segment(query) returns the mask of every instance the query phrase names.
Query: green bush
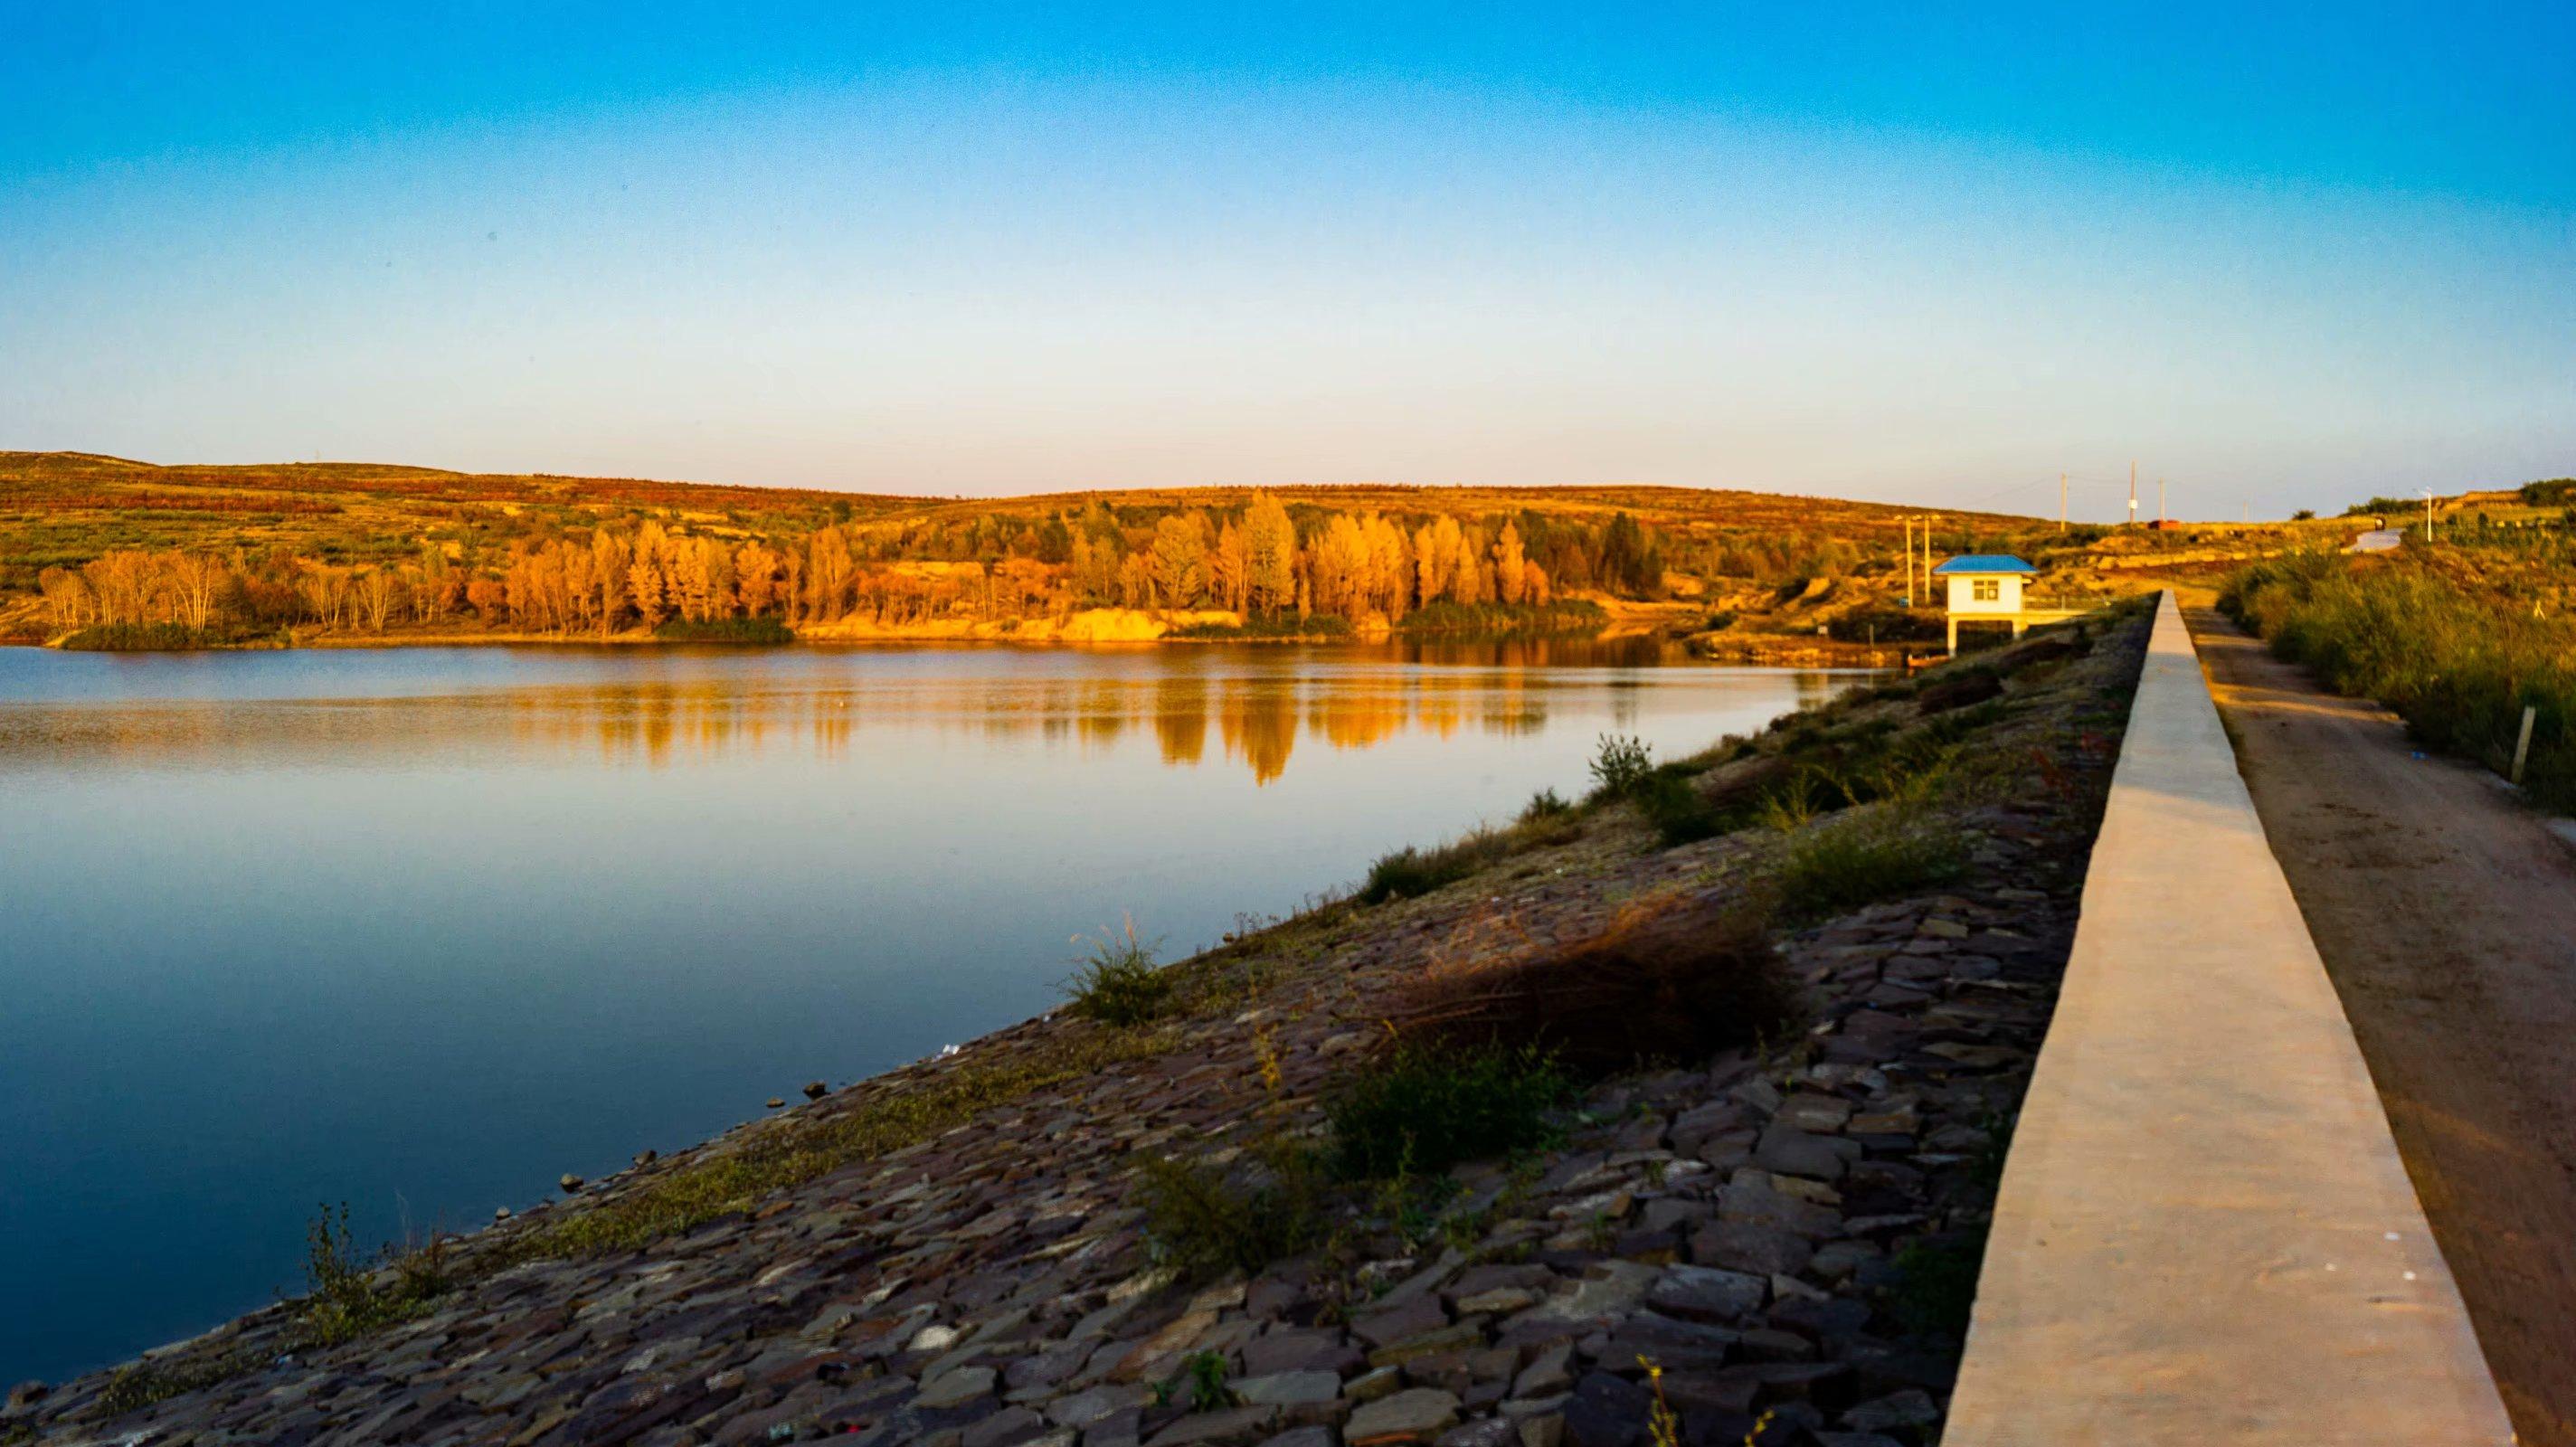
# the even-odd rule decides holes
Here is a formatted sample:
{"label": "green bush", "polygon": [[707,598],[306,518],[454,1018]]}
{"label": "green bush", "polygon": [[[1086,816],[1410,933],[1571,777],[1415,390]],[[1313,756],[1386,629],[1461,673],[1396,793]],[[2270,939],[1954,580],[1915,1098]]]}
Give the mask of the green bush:
{"label": "green bush", "polygon": [[443,1243],[435,1236],[424,1246],[368,1255],[355,1250],[348,1227],[348,1208],[344,1203],[336,1211],[325,1205],[308,1227],[306,1271],[309,1292],[298,1304],[301,1327],[309,1339],[324,1346],[344,1343],[416,1314],[451,1287]]}
{"label": "green bush", "polygon": [[795,634],[779,619],[769,616],[701,620],[669,619],[655,628],[652,636],[665,641],[757,645],[781,645],[795,642]]}
{"label": "green bush", "polygon": [[1715,805],[1687,776],[1657,769],[1633,787],[1632,796],[1646,822],[1654,829],[1661,844],[1670,847],[1709,838],[1746,823],[1739,810]]}
{"label": "green bush", "polygon": [[1519,823],[1534,824],[1559,818],[1572,812],[1574,806],[1563,799],[1550,787],[1535,793],[1519,816]]}
{"label": "green bush", "polygon": [[1180,1372],[1155,1387],[1153,1400],[1156,1406],[1182,1405],[1191,1413],[1210,1413],[1241,1405],[1243,1400],[1228,1382],[1229,1360],[1223,1352],[1203,1350],[1183,1360]]}
{"label": "green bush", "polygon": [[1793,842],[1776,878],[1779,906],[1786,915],[1799,919],[1822,919],[1884,899],[1953,880],[1965,870],[1965,854],[1957,839],[1888,809],[1836,821],[1802,832]]}
{"label": "green bush", "polygon": [[1599,737],[1597,753],[1588,770],[1596,782],[1595,797],[1610,799],[1626,797],[1653,769],[1650,748],[1640,739],[1630,736],[1605,734]]}
{"label": "green bush", "polygon": [[1273,1261],[1309,1248],[1323,1234],[1322,1184],[1310,1153],[1272,1137],[1259,1145],[1246,1180],[1236,1181],[1208,1166],[1161,1156],[1147,1156],[1137,1168],[1147,1238],[1157,1259],[1190,1278],[1203,1279],[1231,1272],[1256,1273]]}
{"label": "green bush", "polygon": [[1497,1156],[1540,1144],[1552,1136],[1547,1113],[1571,1098],[1574,1081],[1551,1056],[1534,1048],[1445,1050],[1403,1045],[1369,1066],[1344,1086],[1329,1106],[1335,1168],[1349,1178],[1377,1178],[1442,1171],[1462,1161]]}
{"label": "green bush", "polygon": [[1356,897],[1361,903],[1371,904],[1426,894],[1474,873],[1511,853],[1513,842],[1508,833],[1480,828],[1449,843],[1426,849],[1410,845],[1381,857],[1373,864]]}
{"label": "green bush", "polygon": [[1174,979],[1157,965],[1152,944],[1138,938],[1131,920],[1119,933],[1105,931],[1065,987],[1073,1015],[1118,1027],[1135,1027],[1162,1018],[1174,1006]]}

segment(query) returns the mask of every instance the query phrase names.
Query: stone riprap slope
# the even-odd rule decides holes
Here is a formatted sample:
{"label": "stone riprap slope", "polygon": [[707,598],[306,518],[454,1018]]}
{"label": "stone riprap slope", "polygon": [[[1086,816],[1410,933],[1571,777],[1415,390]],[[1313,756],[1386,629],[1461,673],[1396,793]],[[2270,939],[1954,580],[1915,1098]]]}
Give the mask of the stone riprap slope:
{"label": "stone riprap slope", "polygon": [[1932,892],[1881,900],[1779,940],[1813,998],[1804,1038],[1593,1085],[1551,1149],[1458,1170],[1446,1196],[1347,1191],[1323,1247],[1248,1276],[1181,1281],[1159,1264],[1135,1169],[1153,1154],[1229,1163],[1261,1136],[1319,1128],[1326,1100],[1377,1045],[1390,992],[1462,950],[1586,935],[1636,900],[1762,889],[1800,836],[1847,816],[1662,848],[1626,805],[1593,809],[1455,885],[1397,904],[1328,906],[1173,967],[1188,1008],[1181,1018],[1125,1029],[1059,1016],[1003,1030],[944,1058],[825,1095],[468,1237],[444,1266],[458,1284],[399,1322],[326,1348],[295,1304],[280,1305],[124,1369],[22,1396],[0,1421],[0,1442],[742,1444],[837,1436],[948,1447],[1456,1443],[1624,1447],[1647,1440],[1658,1386],[1686,1443],[1918,1444],[1937,1436],[2008,1123],[2046,1026],[2145,628],[2131,609],[2075,649],[2037,638],[1960,680],[1951,669],[1787,721],[1709,776],[1761,768],[1822,742],[1962,720],[1961,780],[1918,823],[1963,842],[1966,873]]}

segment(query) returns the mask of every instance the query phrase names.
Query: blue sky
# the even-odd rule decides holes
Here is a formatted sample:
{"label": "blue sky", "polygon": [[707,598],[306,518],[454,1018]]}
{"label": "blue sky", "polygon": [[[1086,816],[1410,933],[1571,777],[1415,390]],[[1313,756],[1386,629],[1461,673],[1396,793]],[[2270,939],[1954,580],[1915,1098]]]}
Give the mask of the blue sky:
{"label": "blue sky", "polygon": [[1203,482],[1680,483],[2049,510],[2061,468],[2075,472],[2078,514],[2113,516],[2128,460],[2171,480],[2178,514],[2219,517],[2576,470],[2576,18],[2563,7],[1994,7],[1589,7],[561,6],[38,6],[0,5],[0,446],[84,448],[166,461],[343,458],[946,493]]}

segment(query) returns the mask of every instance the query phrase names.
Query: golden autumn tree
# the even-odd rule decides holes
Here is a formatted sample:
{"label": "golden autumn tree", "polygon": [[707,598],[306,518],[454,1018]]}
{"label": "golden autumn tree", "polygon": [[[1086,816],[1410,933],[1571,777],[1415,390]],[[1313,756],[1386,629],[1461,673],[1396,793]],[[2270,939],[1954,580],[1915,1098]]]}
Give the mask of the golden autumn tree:
{"label": "golden autumn tree", "polygon": [[1247,600],[1253,611],[1276,614],[1288,607],[1299,595],[1296,567],[1296,532],[1284,506],[1268,493],[1255,493],[1243,519]]}
{"label": "golden autumn tree", "polygon": [[1347,514],[1334,513],[1310,546],[1308,558],[1311,583],[1311,604],[1316,611],[1357,618],[1366,611],[1365,603],[1369,582],[1369,546],[1360,522]]}
{"label": "golden autumn tree", "polygon": [[1149,553],[1150,565],[1161,607],[1186,608],[1196,605],[1206,587],[1207,565],[1206,525],[1204,517],[1195,511],[1169,513],[1157,521]]}
{"label": "golden autumn tree", "polygon": [[733,556],[734,593],[744,616],[757,617],[767,613],[776,599],[776,583],[781,567],[780,556],[756,540],[744,544]]}
{"label": "golden autumn tree", "polygon": [[602,528],[593,532],[590,546],[592,557],[591,579],[595,595],[595,620],[599,631],[603,636],[614,629],[624,608],[634,551],[624,540]]}
{"label": "golden autumn tree", "polygon": [[845,537],[838,528],[828,528],[814,534],[807,546],[806,583],[809,616],[823,622],[839,619],[847,608],[854,571],[854,562]]}
{"label": "golden autumn tree", "polygon": [[1518,605],[1527,599],[1527,561],[1523,543],[1517,528],[1507,520],[1504,524],[1495,546],[1494,574],[1497,594],[1504,604]]}
{"label": "golden autumn tree", "polygon": [[1218,606],[1240,613],[1245,609],[1248,578],[1248,566],[1242,530],[1229,520],[1220,528],[1209,559],[1210,591]]}
{"label": "golden autumn tree", "polygon": [[1400,621],[1406,612],[1414,582],[1409,542],[1402,527],[1371,511],[1362,521],[1361,530],[1365,559],[1365,606],[1385,614],[1390,621]]}
{"label": "golden autumn tree", "polygon": [[644,627],[649,630],[658,626],[668,615],[662,576],[658,565],[639,548],[628,572],[628,586],[633,605]]}
{"label": "golden autumn tree", "polygon": [[1456,595],[1459,561],[1466,547],[1465,537],[1455,518],[1444,515],[1424,525],[1416,531],[1414,542],[1419,602],[1425,606]]}
{"label": "golden autumn tree", "polygon": [[1491,574],[1485,557],[1486,545],[1481,528],[1461,529],[1461,540],[1453,561],[1455,576],[1449,588],[1449,596],[1459,603],[1472,606],[1490,602],[1492,597]]}

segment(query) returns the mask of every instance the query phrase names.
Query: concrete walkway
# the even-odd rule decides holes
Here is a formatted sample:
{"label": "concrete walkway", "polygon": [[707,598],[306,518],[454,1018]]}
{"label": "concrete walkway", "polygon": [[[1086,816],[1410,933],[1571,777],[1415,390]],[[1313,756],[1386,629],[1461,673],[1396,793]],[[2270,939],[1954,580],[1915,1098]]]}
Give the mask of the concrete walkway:
{"label": "concrete walkway", "polygon": [[2243,784],[2172,594],[2164,595],[2091,868],[2066,982],[2009,1155],[1945,1444],[2345,1444],[2510,1443],[2511,1431],[2457,1292],[2410,1186],[2355,1041]]}

